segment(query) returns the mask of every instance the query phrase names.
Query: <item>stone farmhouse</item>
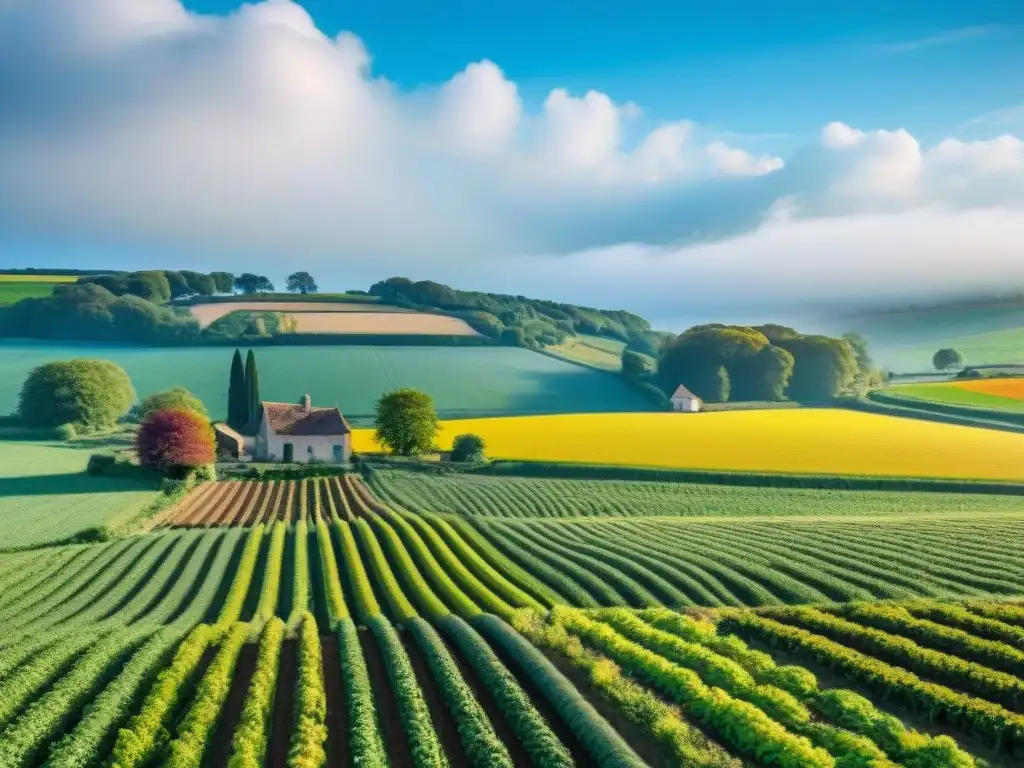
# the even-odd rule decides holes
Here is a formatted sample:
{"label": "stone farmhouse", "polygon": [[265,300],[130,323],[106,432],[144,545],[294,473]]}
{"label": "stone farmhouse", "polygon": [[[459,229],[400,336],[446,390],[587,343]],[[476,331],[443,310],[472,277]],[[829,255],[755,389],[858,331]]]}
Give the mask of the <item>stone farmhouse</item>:
{"label": "stone farmhouse", "polygon": [[252,422],[240,433],[223,424],[215,426],[220,450],[234,457],[266,462],[303,463],[317,462],[342,464],[348,462],[351,455],[351,429],[338,407],[314,407],[310,397],[307,393],[298,404],[262,401],[259,422]]}

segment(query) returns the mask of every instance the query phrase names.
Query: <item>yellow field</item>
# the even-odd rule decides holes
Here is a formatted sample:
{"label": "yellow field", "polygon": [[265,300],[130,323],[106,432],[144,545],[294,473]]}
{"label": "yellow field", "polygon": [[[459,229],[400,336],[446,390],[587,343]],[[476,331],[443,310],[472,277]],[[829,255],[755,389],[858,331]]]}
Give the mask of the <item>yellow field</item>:
{"label": "yellow field", "polygon": [[0,274],[0,282],[22,282],[45,283],[72,283],[77,281],[78,277],[63,275],[30,274],[8,275]]}
{"label": "yellow field", "polygon": [[[697,469],[1006,480],[1024,480],[1024,435],[836,409],[809,409],[741,411],[694,414],[590,414],[462,420],[445,422],[438,442],[447,449],[456,434],[470,432],[480,434],[487,442],[487,454],[494,458],[522,459]],[[355,430],[353,445],[355,451],[378,451],[370,430]]]}
{"label": "yellow field", "polygon": [[1024,378],[990,378],[965,381],[950,385],[956,388],[988,395],[1018,400],[1024,400]]}

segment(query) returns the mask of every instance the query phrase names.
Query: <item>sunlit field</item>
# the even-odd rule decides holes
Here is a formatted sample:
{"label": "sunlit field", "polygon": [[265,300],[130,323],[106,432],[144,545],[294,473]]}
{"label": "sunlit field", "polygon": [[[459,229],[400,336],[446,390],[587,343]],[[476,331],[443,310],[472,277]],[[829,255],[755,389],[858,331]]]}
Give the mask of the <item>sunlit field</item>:
{"label": "sunlit field", "polygon": [[32,274],[6,275],[0,274],[0,304],[11,304],[26,298],[41,298],[51,295],[55,287],[60,284],[76,282],[77,277],[60,275],[38,275]]}
{"label": "sunlit field", "polygon": [[902,397],[958,405],[1024,412],[1024,378],[991,378],[931,384],[919,384],[894,387],[891,392]]}
{"label": "sunlit field", "polygon": [[[587,414],[444,421],[438,444],[447,449],[456,434],[477,433],[487,441],[487,455],[496,458],[721,470],[1015,480],[1024,480],[1024,435],[836,409],[803,409],[687,414],[655,413],[633,414]],[[379,450],[372,438],[372,430],[356,430],[353,447],[357,451]]]}

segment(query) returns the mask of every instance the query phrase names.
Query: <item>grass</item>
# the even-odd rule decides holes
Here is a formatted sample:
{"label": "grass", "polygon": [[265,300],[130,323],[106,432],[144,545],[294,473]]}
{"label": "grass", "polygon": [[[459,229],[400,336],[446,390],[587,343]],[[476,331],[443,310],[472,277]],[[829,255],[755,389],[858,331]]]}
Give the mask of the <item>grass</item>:
{"label": "grass", "polygon": [[985,365],[1024,362],[1024,326],[996,331],[946,338],[939,343],[926,344],[903,348],[897,348],[893,350],[907,369],[926,369],[930,367],[933,354],[939,347],[951,347],[960,351],[969,365]]}
{"label": "grass", "polygon": [[[497,416],[536,413],[640,411],[650,408],[647,397],[615,376],[586,369],[523,349],[494,347],[481,348],[337,346],[306,346],[298,347],[264,347],[257,350],[263,399],[295,403],[306,392],[317,405],[337,405],[354,424],[371,418],[379,395],[401,387],[415,387],[432,396],[442,418]],[[83,357],[108,359],[126,369],[140,397],[174,386],[185,386],[201,398],[214,418],[223,418],[226,413],[228,377],[232,351],[230,347],[149,348],[93,344],[50,344],[13,342],[0,345],[0,413],[14,412],[22,382],[33,367],[49,361]]]}
{"label": "grass", "polygon": [[441,475],[395,470],[378,470],[373,473],[373,487],[383,498],[413,512],[520,518],[588,517],[601,516],[643,517],[650,516],[747,518],[766,517],[826,516],[849,518],[883,517],[888,518],[951,514],[1024,514],[1024,498],[977,494],[801,489],[710,485],[664,482],[559,479],[450,474]]}
{"label": "grass", "polygon": [[945,383],[901,385],[892,389],[890,393],[911,399],[944,403],[1007,411],[1024,412],[1024,378],[989,379],[961,381]]}
{"label": "grass", "polygon": [[561,344],[546,347],[546,351],[570,361],[592,366],[617,373],[621,367],[621,359],[624,343],[616,340],[593,336],[581,335],[567,337]]}
{"label": "grass", "polygon": [[[1024,437],[1015,434],[836,409],[807,408],[790,410],[740,411],[681,415],[668,413],[571,415],[460,420],[443,423],[438,444],[448,448],[454,435],[468,432],[482,435],[491,458],[713,470],[1001,480],[1024,480]],[[378,450],[369,430],[356,430],[352,447],[357,451]]]}
{"label": "grass", "polygon": [[90,477],[83,472],[90,452],[50,444],[19,441],[0,441],[0,549],[14,549],[63,541],[88,528],[116,522],[137,512],[155,497],[155,492],[137,481],[123,479]]}
{"label": "grass", "polygon": [[77,278],[73,276],[45,275],[0,275],[0,305],[11,304],[26,298],[44,298],[50,296],[57,285],[64,283],[76,282]]}

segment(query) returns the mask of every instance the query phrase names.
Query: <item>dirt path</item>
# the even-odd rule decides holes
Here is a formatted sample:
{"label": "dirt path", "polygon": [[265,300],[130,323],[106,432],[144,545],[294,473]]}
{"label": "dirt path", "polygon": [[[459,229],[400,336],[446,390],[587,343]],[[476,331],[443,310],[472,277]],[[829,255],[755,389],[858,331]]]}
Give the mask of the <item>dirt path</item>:
{"label": "dirt path", "polygon": [[231,686],[217,721],[211,744],[208,750],[208,766],[227,766],[230,757],[233,736],[240,721],[250,683],[255,670],[259,650],[258,643],[247,643],[241,648]]}
{"label": "dirt path", "polygon": [[454,659],[464,679],[472,690],[475,697],[483,708],[496,732],[508,750],[514,765],[518,768],[532,768],[532,763],[527,752],[512,730],[491,694],[470,666],[466,664],[460,655],[457,648],[442,636],[442,640]]}
{"label": "dirt path", "polygon": [[381,734],[389,755],[391,768],[414,768],[407,739],[398,711],[397,702],[391,687],[379,648],[371,631],[363,629],[358,632],[363,654],[367,664],[370,677],[374,700],[381,728]]}
{"label": "dirt path", "polygon": [[321,643],[323,659],[323,670],[327,703],[327,718],[326,723],[328,731],[327,752],[327,766],[344,766],[349,764],[349,731],[348,714],[345,704],[345,698],[338,638],[337,634],[321,635]]}
{"label": "dirt path", "polygon": [[412,664],[418,682],[429,708],[431,720],[452,768],[471,768],[471,764],[464,750],[457,727],[450,714],[440,691],[435,685],[425,657],[415,640],[406,632],[400,632],[401,639]]}
{"label": "dirt path", "polygon": [[294,640],[285,640],[282,646],[277,687],[275,694],[272,725],[265,764],[266,768],[286,768],[289,745],[293,727],[293,713],[296,683],[298,642]]}

